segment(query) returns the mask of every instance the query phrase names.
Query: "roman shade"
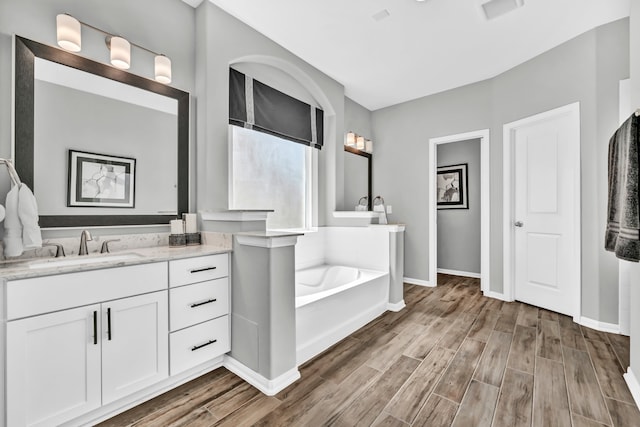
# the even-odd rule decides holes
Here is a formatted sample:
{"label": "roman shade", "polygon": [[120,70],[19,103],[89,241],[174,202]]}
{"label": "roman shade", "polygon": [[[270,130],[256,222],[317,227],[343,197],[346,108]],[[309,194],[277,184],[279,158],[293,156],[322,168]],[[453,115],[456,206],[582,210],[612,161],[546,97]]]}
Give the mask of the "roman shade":
{"label": "roman shade", "polygon": [[230,67],[229,72],[229,124],[238,126],[274,135],[284,139],[316,148],[321,149],[323,142],[323,125],[324,111],[281,92]]}

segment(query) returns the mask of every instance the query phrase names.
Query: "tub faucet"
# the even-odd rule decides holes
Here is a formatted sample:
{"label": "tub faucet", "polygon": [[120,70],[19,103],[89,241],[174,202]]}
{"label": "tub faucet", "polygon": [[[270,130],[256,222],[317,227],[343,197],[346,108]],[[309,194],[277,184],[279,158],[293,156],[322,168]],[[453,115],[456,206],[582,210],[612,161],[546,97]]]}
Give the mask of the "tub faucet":
{"label": "tub faucet", "polygon": [[87,230],[83,230],[81,234],[80,241],[80,245],[78,255],[86,255],[88,254],[87,241],[91,241],[92,239],[90,232]]}

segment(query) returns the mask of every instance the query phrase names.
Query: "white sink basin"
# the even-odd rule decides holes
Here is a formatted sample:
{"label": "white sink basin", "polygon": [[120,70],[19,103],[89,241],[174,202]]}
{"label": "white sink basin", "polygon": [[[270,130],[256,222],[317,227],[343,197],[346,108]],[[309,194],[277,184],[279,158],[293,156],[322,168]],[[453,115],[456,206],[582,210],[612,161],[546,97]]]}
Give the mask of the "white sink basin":
{"label": "white sink basin", "polygon": [[35,269],[52,268],[70,266],[75,266],[109,262],[123,261],[141,258],[140,255],[133,253],[128,253],[126,254],[121,254],[90,256],[80,256],[69,259],[55,259],[29,264],[29,269]]}

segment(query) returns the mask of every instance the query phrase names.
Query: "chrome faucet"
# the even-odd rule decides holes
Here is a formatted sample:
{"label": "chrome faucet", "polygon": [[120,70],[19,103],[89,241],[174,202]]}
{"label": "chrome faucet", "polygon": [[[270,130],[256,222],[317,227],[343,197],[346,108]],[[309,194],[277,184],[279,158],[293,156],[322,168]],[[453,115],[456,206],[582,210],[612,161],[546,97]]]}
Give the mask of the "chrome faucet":
{"label": "chrome faucet", "polygon": [[87,241],[91,241],[92,239],[90,232],[87,230],[83,230],[81,234],[80,241],[80,245],[78,255],[86,255],[88,254]]}

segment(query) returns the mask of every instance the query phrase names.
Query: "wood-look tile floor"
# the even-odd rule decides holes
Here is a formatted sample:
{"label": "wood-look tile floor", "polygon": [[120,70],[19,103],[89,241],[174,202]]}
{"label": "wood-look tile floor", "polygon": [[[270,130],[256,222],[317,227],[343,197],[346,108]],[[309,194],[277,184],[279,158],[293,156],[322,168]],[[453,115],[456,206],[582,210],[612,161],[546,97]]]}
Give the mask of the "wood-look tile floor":
{"label": "wood-look tile floor", "polygon": [[267,397],[223,367],[104,422],[101,426],[326,426],[453,426],[458,427],[501,426],[598,426],[627,427],[640,426],[640,414],[622,376],[629,363],[629,337],[604,333],[579,326],[568,317],[517,302],[509,303],[483,297],[480,292],[478,280],[440,274],[438,288],[405,285],[406,309],[396,313],[388,312],[301,367],[301,379],[274,397]]}

